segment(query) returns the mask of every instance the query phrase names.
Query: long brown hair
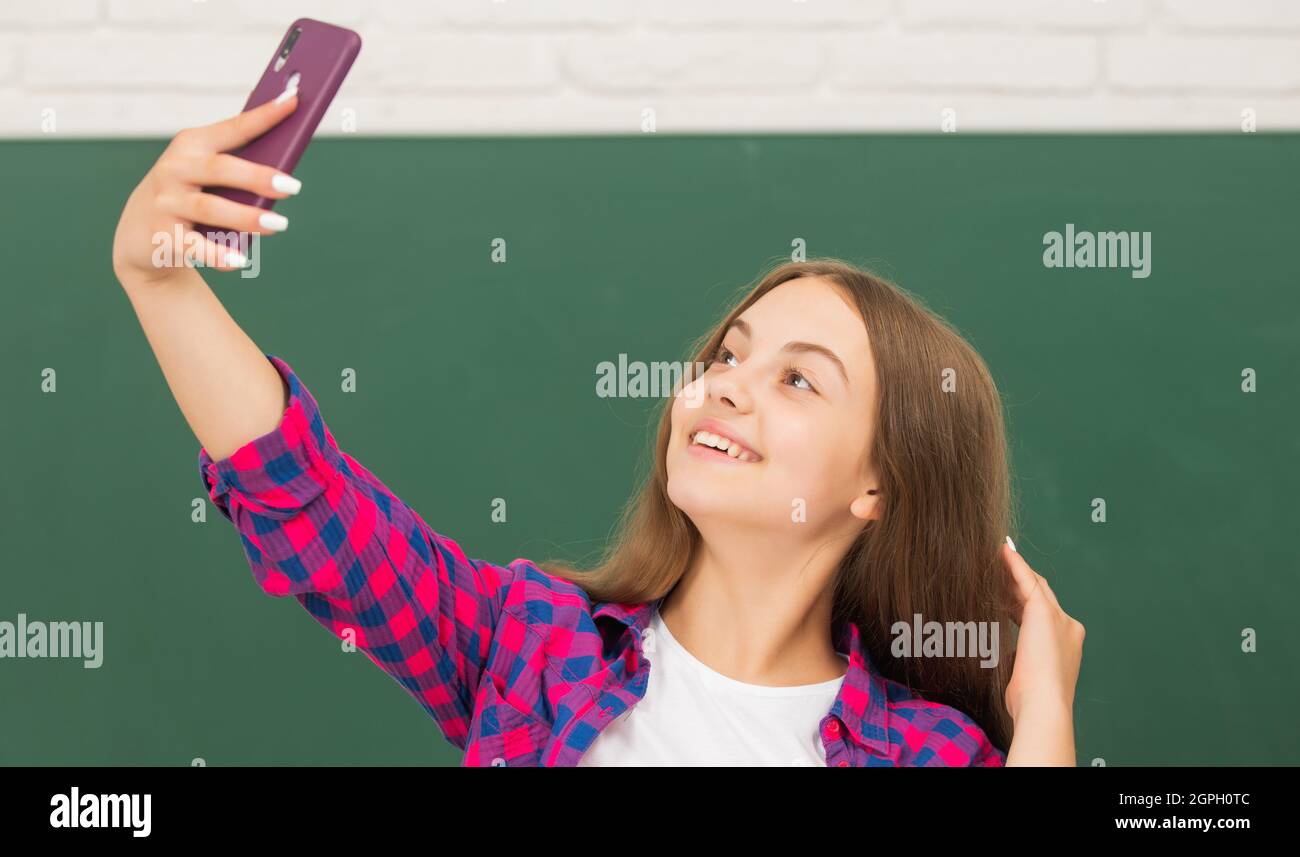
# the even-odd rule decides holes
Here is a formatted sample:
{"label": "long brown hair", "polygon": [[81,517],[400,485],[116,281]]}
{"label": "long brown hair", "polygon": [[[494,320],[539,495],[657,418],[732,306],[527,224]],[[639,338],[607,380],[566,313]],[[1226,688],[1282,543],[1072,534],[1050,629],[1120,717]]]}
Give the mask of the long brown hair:
{"label": "long brown hair", "polygon": [[[1003,698],[1011,668],[1011,591],[1000,551],[1014,519],[1001,401],[985,362],[954,328],[897,285],[839,259],[823,258],[770,266],[716,327],[695,343],[692,365],[709,363],[733,320],[766,293],[793,278],[816,276],[834,283],[858,310],[868,330],[880,394],[872,456],[883,506],[880,518],[868,521],[842,558],[834,578],[834,617],[856,623],[873,663],[884,676],[904,684],[927,699],[953,706],[973,718],[997,747],[1008,749],[1012,725]],[[595,602],[640,603],[666,595],[689,567],[701,536],[691,521],[668,497],[665,457],[671,433],[671,397],[661,412],[650,471],[623,511],[616,536],[595,568],[581,571],[561,562],[540,563],[547,572],[579,584]],[[911,628],[917,613],[924,622],[998,622],[998,665],[983,668],[978,657],[894,657],[891,628],[901,620]]]}

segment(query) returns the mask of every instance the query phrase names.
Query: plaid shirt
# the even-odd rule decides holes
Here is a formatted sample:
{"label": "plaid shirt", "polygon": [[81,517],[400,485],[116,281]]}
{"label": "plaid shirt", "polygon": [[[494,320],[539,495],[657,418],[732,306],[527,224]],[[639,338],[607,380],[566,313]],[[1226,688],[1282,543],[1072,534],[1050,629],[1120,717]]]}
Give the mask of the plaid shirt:
{"label": "plaid shirt", "polygon": [[[639,701],[646,691],[650,666],[641,648],[642,636],[659,601],[637,604],[593,603],[578,585],[548,574],[524,558],[502,566],[467,557],[455,540],[434,531],[357,460],[339,450],[308,390],[283,359],[266,354],[286,382],[291,400],[276,429],[251,441],[220,462],[199,450],[200,474],[212,503],[235,525],[257,584],[270,596],[293,596],[317,621],[342,640],[350,630],[358,647],[423,706],[448,741],[465,751],[462,765],[574,766],[606,725]],[[840,622],[832,631],[836,648],[850,657],[839,695],[819,724],[828,766],[1001,766],[1006,759],[971,718],[953,708],[924,700],[875,671],[854,623]]]}

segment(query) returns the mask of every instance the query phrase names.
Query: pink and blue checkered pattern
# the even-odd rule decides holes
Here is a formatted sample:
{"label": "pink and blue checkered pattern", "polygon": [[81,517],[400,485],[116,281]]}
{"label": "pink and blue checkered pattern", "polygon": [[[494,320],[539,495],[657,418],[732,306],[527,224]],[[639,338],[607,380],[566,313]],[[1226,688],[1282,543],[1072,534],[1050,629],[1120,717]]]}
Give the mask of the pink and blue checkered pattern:
{"label": "pink and blue checkered pattern", "polygon": [[[548,574],[521,557],[504,566],[469,558],[455,541],[434,531],[356,459],[339,450],[309,391],[284,360],[266,354],[287,384],[291,399],[278,427],[217,462],[200,448],[200,474],[211,501],[236,528],[257,584],[271,596],[293,596],[317,621],[342,640],[350,630],[359,649],[410,693],[432,717],[445,739],[464,751],[463,766],[574,766],[603,728],[644,696],[650,671],[641,640],[658,601],[638,604],[593,603],[579,586]],[[827,766],[1002,766],[1006,757],[970,718],[954,708],[924,700],[875,671],[854,623],[839,622],[833,640],[850,661],[839,694],[820,724]]]}

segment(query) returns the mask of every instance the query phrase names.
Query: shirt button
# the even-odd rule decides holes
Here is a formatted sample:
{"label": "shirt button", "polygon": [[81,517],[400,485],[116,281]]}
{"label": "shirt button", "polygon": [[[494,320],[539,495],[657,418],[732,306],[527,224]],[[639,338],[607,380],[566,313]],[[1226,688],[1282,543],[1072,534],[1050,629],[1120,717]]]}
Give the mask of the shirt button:
{"label": "shirt button", "polygon": [[501,757],[494,757],[491,762],[491,766],[506,766],[505,760]]}
{"label": "shirt button", "polygon": [[848,760],[841,759],[837,764],[838,767],[845,767],[849,766]]}
{"label": "shirt button", "polygon": [[826,725],[826,730],[829,736],[839,736],[840,729],[838,721],[833,719]]}

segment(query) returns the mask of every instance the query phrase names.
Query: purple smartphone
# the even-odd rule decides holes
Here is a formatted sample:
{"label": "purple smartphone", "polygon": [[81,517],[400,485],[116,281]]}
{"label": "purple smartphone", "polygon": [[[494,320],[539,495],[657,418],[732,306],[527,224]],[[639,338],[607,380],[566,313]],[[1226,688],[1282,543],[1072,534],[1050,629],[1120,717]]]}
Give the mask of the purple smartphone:
{"label": "purple smartphone", "polygon": [[[273,99],[285,90],[292,78],[297,75],[298,104],[293,113],[261,136],[230,152],[240,158],[271,166],[286,174],[292,173],[361,48],[361,38],[356,32],[309,18],[300,18],[290,25],[276,52],[245,104],[246,111]],[[249,235],[231,232],[228,228],[194,224],[194,230],[225,247],[239,249],[247,255]],[[205,186],[202,191],[269,210],[277,200],[241,189]]]}

